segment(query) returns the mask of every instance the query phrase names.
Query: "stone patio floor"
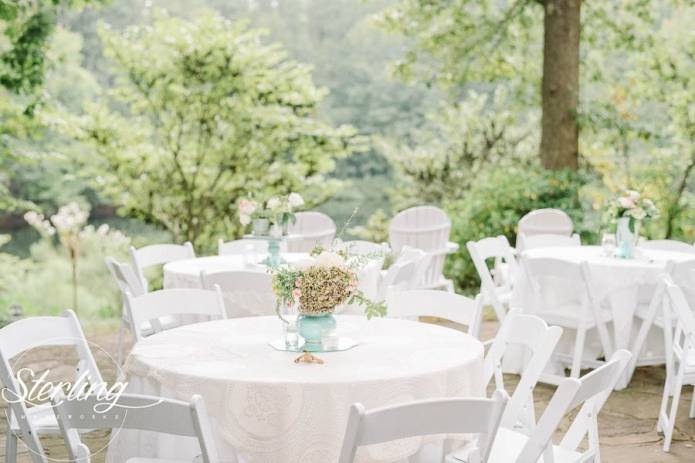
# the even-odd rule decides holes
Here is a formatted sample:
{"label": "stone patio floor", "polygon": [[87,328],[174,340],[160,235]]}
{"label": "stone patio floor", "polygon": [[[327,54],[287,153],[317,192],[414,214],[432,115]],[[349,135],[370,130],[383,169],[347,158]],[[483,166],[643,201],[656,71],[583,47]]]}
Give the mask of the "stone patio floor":
{"label": "stone patio floor", "polygon": [[[687,418],[693,391],[692,387],[684,387],[673,443],[669,454],[662,451],[662,438],[655,430],[665,373],[664,367],[647,367],[638,369],[628,389],[613,392],[599,417],[602,459],[603,463],[656,463],[695,462],[695,419]],[[92,345],[101,347],[92,350],[106,382],[114,381],[116,368],[108,353],[115,357],[118,325],[114,322],[93,322],[84,327],[86,334]],[[33,351],[21,359],[21,366],[31,365],[35,371],[47,368],[51,368],[51,377],[68,376],[71,368],[60,367],[64,361],[56,360],[57,349]],[[66,460],[66,453],[62,440],[57,438],[41,439],[50,458]],[[538,415],[544,409],[554,390],[553,386],[539,385],[535,393]],[[103,447],[108,440],[108,432],[93,432],[86,436],[85,442],[92,449]],[[1,426],[0,458],[4,459],[6,421],[2,419]],[[496,330],[494,322],[485,322],[482,338],[487,338]],[[18,461],[22,463],[31,461],[25,447],[20,442],[20,453]],[[91,461],[96,463],[104,461],[105,452],[98,452]],[[64,351],[65,359],[74,358],[74,354]],[[508,381],[512,386],[516,378],[510,375]],[[6,404],[0,400],[0,405],[5,413]]]}

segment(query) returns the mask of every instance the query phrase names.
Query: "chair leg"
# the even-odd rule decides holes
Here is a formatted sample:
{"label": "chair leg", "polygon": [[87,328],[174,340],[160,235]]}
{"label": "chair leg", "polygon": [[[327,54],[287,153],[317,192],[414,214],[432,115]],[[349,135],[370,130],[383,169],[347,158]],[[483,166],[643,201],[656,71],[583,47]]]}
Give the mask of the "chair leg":
{"label": "chair leg", "polygon": [[124,342],[125,320],[121,319],[118,338],[117,362],[119,366],[123,366],[123,352],[124,348],[123,346]]}
{"label": "chair leg", "polygon": [[664,436],[664,443],[663,448],[664,452],[669,452],[674,430],[680,398],[683,382],[683,376],[680,371],[674,385],[673,396],[671,400],[670,412],[666,416],[666,404],[668,401],[668,389],[665,393],[662,400],[662,407],[663,413],[660,413],[660,422],[663,416],[664,423],[661,426]]}
{"label": "chair leg", "polygon": [[16,435],[8,428],[6,436],[6,450],[5,459],[6,463],[16,463],[17,457],[17,443],[18,439]]}
{"label": "chair leg", "polygon": [[689,414],[689,418],[695,418],[695,385],[693,388],[693,394],[691,402],[690,412]]}
{"label": "chair leg", "polygon": [[573,355],[573,359],[570,376],[574,378],[579,378],[580,374],[582,360],[584,348],[586,333],[586,328],[581,324],[577,329],[574,350]]}

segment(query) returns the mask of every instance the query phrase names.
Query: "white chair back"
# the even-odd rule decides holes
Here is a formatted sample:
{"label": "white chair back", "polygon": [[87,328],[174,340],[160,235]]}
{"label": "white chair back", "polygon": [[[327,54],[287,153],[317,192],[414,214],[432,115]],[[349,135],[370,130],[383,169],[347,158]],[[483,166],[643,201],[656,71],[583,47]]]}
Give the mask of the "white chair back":
{"label": "white chair back", "polygon": [[[558,446],[572,452],[579,451],[579,445],[587,438],[587,448],[576,461],[600,461],[599,437],[597,416],[620,378],[631,356],[628,350],[618,350],[607,363],[581,378],[566,378],[559,385],[535,428],[531,433],[515,463],[538,463],[542,455],[547,463],[553,462],[552,438],[567,413],[581,405],[580,409]],[[499,445],[505,445],[500,440]]]}
{"label": "white chair back", "polygon": [[695,259],[683,261],[677,263],[673,262],[668,274],[672,276],[673,280],[683,291],[688,303],[691,307],[695,307]]}
{"label": "white chair back", "polygon": [[203,271],[201,275],[201,286],[205,289],[212,290],[216,285],[221,289],[224,299],[228,317],[261,316],[275,314],[275,306],[276,300],[272,287],[272,278],[268,273],[249,271],[226,271],[207,273]]}
{"label": "white chair back", "polygon": [[105,260],[107,267],[122,294],[129,292],[133,295],[137,296],[145,293],[145,289],[141,287],[141,282],[132,266],[126,263],[119,262],[109,256]]}
{"label": "white chair back", "polygon": [[[4,398],[22,399],[22,391],[9,361],[16,356],[33,348],[51,346],[73,346],[76,350],[79,360],[75,374],[74,387],[77,391],[86,384],[97,385],[104,383],[75,313],[68,309],[62,316],[41,316],[22,319],[12,323],[0,329],[0,379],[4,388],[3,393]],[[10,400],[9,405],[8,424],[16,420],[21,438],[28,448],[30,457],[34,463],[44,463],[45,456],[36,425],[32,420],[32,415],[23,400]],[[16,455],[8,455],[8,459],[16,457]]]}
{"label": "white chair back", "polygon": [[695,246],[681,241],[668,239],[664,239],[662,240],[647,240],[640,242],[639,246],[645,249],[668,251],[686,253],[695,255]]}
{"label": "white chair back", "polygon": [[252,239],[242,239],[225,242],[221,238],[218,242],[218,255],[222,256],[225,255],[252,253],[264,254],[268,252],[268,241]]}
{"label": "white chair back", "polygon": [[568,247],[581,246],[581,240],[579,235],[575,233],[570,236],[554,234],[540,234],[528,236],[524,234],[519,234],[517,241],[517,251],[519,252],[531,249],[546,247]]}
{"label": "white chair back", "polygon": [[172,244],[158,244],[150,245],[137,249],[130,247],[130,253],[133,265],[137,275],[146,293],[149,289],[148,282],[144,274],[145,270],[150,267],[180,260],[191,259],[196,257],[192,244],[187,242],[182,245]]}
{"label": "white chair back", "polygon": [[521,352],[524,357],[524,365],[520,372],[520,379],[513,392],[509,403],[506,408],[502,419],[501,426],[513,429],[520,428],[529,431],[535,427],[535,416],[533,391],[551,357],[562,334],[562,328],[555,326],[549,327],[545,321],[534,315],[522,313],[520,309],[513,309],[508,314],[501,326],[487,353],[484,363],[484,383],[488,384],[494,376],[496,390],[505,390],[502,366],[505,354],[509,352],[510,346],[520,346],[524,349]]}
{"label": "white chair back", "polygon": [[[132,321],[131,330],[137,341],[149,335],[184,324],[213,319],[225,319],[226,315],[221,290],[217,287],[213,290],[183,288],[160,290],[134,297],[126,292],[126,307],[129,317]],[[144,333],[143,326],[151,326],[151,332]],[[170,319],[174,319],[174,323],[164,323]]]}
{"label": "white chair back", "polygon": [[389,227],[389,241],[393,252],[399,252],[405,246],[421,249],[431,254],[432,258],[430,264],[425,273],[422,288],[430,288],[442,283],[445,258],[448,251],[448,245],[451,227],[451,222],[445,211],[433,206],[418,206],[400,212],[392,220]]}
{"label": "white chair back", "polygon": [[[595,322],[601,344],[606,357],[610,357],[613,351],[611,340],[601,308],[603,301],[611,295],[607,293],[601,297],[597,297],[593,288],[590,270],[587,262],[575,263],[560,259],[550,258],[523,258],[522,263],[529,287],[533,290],[533,302],[528,309],[543,318],[543,312],[558,314],[562,311],[562,307],[571,307],[570,311],[563,313],[567,318],[576,320],[577,333],[572,365],[572,377],[578,377],[583,354],[586,328],[591,321]],[[573,311],[579,306],[580,314]]]}
{"label": "white chair back", "polygon": [[388,317],[407,318],[426,316],[441,318],[466,326],[470,334],[478,339],[483,310],[482,299],[479,295],[474,300],[465,296],[438,290],[411,290],[390,292],[386,299]]}
{"label": "white chair back", "polygon": [[435,399],[408,403],[366,411],[363,405],[356,403],[351,408],[339,463],[353,463],[358,447],[413,437],[440,434],[450,434],[473,433],[478,434],[477,449],[470,463],[482,463],[486,462],[499,425],[501,416],[507,401],[506,393],[497,390],[490,399],[482,398],[469,398]]}
{"label": "white chair back", "polygon": [[[490,303],[495,311],[498,320],[503,321],[507,311],[504,303],[499,296],[499,292],[510,292],[512,288],[512,282],[517,272],[517,263],[514,252],[505,236],[501,236],[485,238],[478,241],[469,241],[466,245],[481,282],[480,292],[484,297],[486,302]],[[487,263],[487,259],[494,259],[494,267],[497,272],[494,279]],[[503,278],[498,275],[501,271],[503,264],[507,269],[508,279]]]}
{"label": "white chair back", "polygon": [[[683,385],[688,384],[695,385],[695,365],[693,361],[695,357],[695,314],[689,305],[681,288],[668,276],[664,275],[662,281],[666,294],[665,303],[665,318],[670,318],[671,314],[675,315],[675,329],[671,340],[670,356],[667,356],[667,372],[659,415],[657,429],[664,433],[664,442],[663,447],[665,452],[669,452],[677,416]],[[695,396],[690,411],[691,418],[695,416]],[[668,403],[672,395],[670,408]]]}
{"label": "white chair back", "polygon": [[318,244],[326,248],[330,247],[335,237],[336,231],[336,225],[332,218],[321,212],[310,211],[296,213],[296,222],[289,225],[289,233],[296,236],[287,242],[287,248],[289,252],[302,252],[306,253],[311,252]]}
{"label": "white chair back", "polygon": [[567,236],[571,235],[573,231],[573,223],[570,217],[564,211],[557,209],[547,208],[532,211],[523,216],[520,220],[518,226],[518,235],[532,236],[539,234],[555,234]]}
{"label": "white chair back", "polygon": [[[88,448],[79,438],[78,430],[117,429],[130,429],[163,433],[197,438],[201,453],[201,461],[205,463],[217,463],[218,457],[209,420],[203,400],[199,395],[193,395],[190,403],[161,397],[131,394],[111,395],[105,398],[99,398],[94,395],[67,398],[59,389],[52,399],[52,405],[60,426],[70,460],[79,463],[89,463],[91,454]],[[109,411],[100,411],[105,404],[114,405]]]}
{"label": "white chair back", "polygon": [[380,300],[384,300],[387,294],[392,291],[400,291],[413,289],[417,288],[422,280],[422,277],[429,264],[430,255],[423,251],[415,248],[407,247],[401,250],[401,254],[386,272],[382,280],[379,292],[380,296]]}

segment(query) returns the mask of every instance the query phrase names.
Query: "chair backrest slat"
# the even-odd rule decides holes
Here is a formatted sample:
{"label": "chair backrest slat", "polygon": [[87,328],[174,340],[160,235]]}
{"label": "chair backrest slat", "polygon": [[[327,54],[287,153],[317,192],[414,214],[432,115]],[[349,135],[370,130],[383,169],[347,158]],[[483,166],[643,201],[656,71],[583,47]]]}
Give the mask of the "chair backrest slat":
{"label": "chair backrest slat", "polygon": [[217,319],[225,319],[226,315],[221,290],[217,286],[214,290],[189,289],[180,288],[155,291],[136,297],[126,294],[126,308],[129,313],[129,319],[133,321],[131,328],[137,340],[143,339],[144,334],[142,328],[144,324],[149,322],[152,326],[154,333],[161,329],[161,319],[165,317],[173,317],[178,320],[183,316],[196,315],[206,316]]}
{"label": "chair backrest slat", "polygon": [[503,391],[496,391],[491,399],[479,398],[463,398],[426,400],[366,411],[360,403],[352,406],[339,463],[352,463],[358,447],[412,437],[439,434],[450,434],[473,433],[479,434],[478,443],[482,462],[486,462],[490,447],[494,439],[507,398]]}
{"label": "chair backrest slat", "polygon": [[217,459],[217,453],[212,441],[206,410],[201,397],[197,395],[193,396],[191,403],[159,397],[132,394],[112,395],[108,397],[99,397],[95,395],[67,398],[61,392],[52,398],[54,410],[69,451],[71,458],[75,459],[81,444],[78,433],[72,431],[77,430],[116,429],[130,429],[157,432],[181,436],[197,437],[200,445],[204,463],[214,463]]}
{"label": "chair backrest slat", "polygon": [[564,211],[557,209],[547,208],[532,211],[523,216],[520,220],[518,226],[518,235],[522,234],[529,236],[540,234],[557,234],[569,236],[573,233],[573,223],[570,217]]}
{"label": "chair backrest slat", "polygon": [[458,294],[435,290],[411,290],[407,291],[395,291],[388,294],[386,299],[388,317],[411,317],[428,316],[441,318],[464,325],[468,328],[468,333],[477,338],[479,333],[482,316],[482,300],[480,296],[473,299]]}
{"label": "chair backrest slat", "polygon": [[173,244],[155,244],[146,246],[138,249],[130,246],[130,251],[133,267],[141,283],[142,288],[146,291],[148,290],[148,282],[144,274],[145,269],[157,265],[162,265],[171,262],[182,260],[195,258],[195,252],[191,243],[187,242],[181,245]]}
{"label": "chair backrest slat", "polygon": [[531,235],[519,234],[517,242],[517,250],[521,252],[526,250],[544,247],[566,247],[581,246],[581,240],[579,235],[576,233],[570,236],[555,234],[541,234]]}
{"label": "chair backrest slat", "polygon": [[[506,314],[506,310],[503,304],[498,297],[497,292],[498,286],[493,277],[486,261],[491,258],[495,260],[495,265],[503,263],[508,265],[509,275],[513,281],[517,273],[517,262],[512,249],[506,237],[501,236],[484,238],[478,241],[469,241],[466,245],[481,282],[481,287],[480,292],[484,294],[493,307],[499,320],[503,320]],[[504,282],[508,287],[510,282]]]}
{"label": "chair backrest slat", "polygon": [[106,257],[106,265],[120,290],[123,295],[126,291],[135,296],[138,296],[144,294],[145,290],[142,286],[141,282],[132,266],[126,263],[119,262],[110,257]]}

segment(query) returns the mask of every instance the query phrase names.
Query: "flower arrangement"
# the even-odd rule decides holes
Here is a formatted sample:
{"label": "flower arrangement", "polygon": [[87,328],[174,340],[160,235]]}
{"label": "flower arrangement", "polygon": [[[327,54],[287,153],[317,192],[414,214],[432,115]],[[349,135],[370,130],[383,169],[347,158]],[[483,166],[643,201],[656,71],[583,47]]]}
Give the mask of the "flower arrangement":
{"label": "flower arrangement", "polygon": [[273,289],[278,301],[277,307],[278,316],[281,305],[291,306],[297,304],[302,315],[319,316],[332,313],[338,305],[354,303],[363,304],[367,318],[386,315],[386,305],[382,302],[376,303],[368,299],[357,287],[357,273],[362,261],[358,259],[349,259],[346,254],[319,249],[312,252],[312,257],[306,260],[298,262],[292,266],[286,265],[273,270]]}
{"label": "flower arrangement", "polygon": [[270,226],[274,225],[282,227],[282,232],[286,234],[288,225],[296,221],[295,211],[306,203],[300,194],[293,192],[286,196],[275,196],[268,199],[267,201],[259,203],[251,199],[241,199],[238,204],[239,218],[241,224],[245,226],[256,220],[267,220]]}
{"label": "flower arrangement", "polygon": [[626,218],[638,221],[658,217],[659,212],[653,201],[645,197],[637,191],[629,190],[609,204],[609,214],[615,220],[622,218]]}

